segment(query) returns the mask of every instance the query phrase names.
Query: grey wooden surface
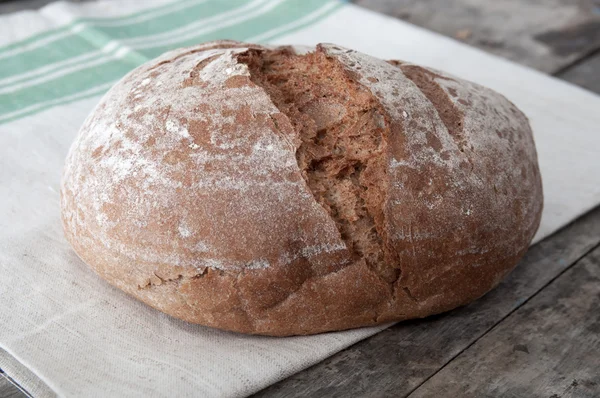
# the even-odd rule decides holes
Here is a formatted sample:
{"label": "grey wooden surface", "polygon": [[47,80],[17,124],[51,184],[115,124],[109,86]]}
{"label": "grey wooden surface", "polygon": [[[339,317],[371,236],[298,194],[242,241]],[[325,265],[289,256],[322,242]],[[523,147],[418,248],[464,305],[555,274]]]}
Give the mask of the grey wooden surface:
{"label": "grey wooden surface", "polygon": [[453,397],[582,397],[597,398],[600,394],[600,246],[592,251],[515,312],[420,387],[411,397],[418,398],[439,396],[440,392]]}
{"label": "grey wooden surface", "polygon": [[592,56],[586,59],[582,62],[576,64],[560,73],[559,77],[574,84],[578,85],[596,93],[600,93],[600,51]]}
{"label": "grey wooden surface", "polygon": [[0,398],[24,398],[27,396],[22,392],[2,374],[0,376]]}
{"label": "grey wooden surface", "polygon": [[[327,360],[259,392],[256,397],[352,396],[361,397],[441,397],[600,397],[600,207],[532,248],[517,268],[497,289],[470,305],[442,315],[398,324],[333,356]],[[354,0],[357,4],[410,22],[559,77],[600,94],[600,0]],[[0,1],[0,14],[40,6],[51,0]],[[0,398],[24,398],[22,392],[0,374]]]}
{"label": "grey wooden surface", "polygon": [[548,73],[554,73],[570,65],[600,48],[600,0],[354,0],[358,5],[393,16],[457,39],[487,51]]}

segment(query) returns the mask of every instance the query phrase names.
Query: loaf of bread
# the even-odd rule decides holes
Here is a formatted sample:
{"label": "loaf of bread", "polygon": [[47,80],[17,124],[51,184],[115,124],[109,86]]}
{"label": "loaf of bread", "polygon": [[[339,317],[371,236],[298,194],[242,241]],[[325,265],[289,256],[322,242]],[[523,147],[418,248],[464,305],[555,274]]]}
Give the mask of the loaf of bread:
{"label": "loaf of bread", "polygon": [[532,133],[526,117],[505,97],[487,88],[432,69],[398,61],[384,61],[337,45],[321,44],[304,53],[291,47],[270,48],[231,41],[217,41],[170,52],[130,72],[106,94],[82,127],[67,157],[61,189],[61,206],[65,235],[81,259],[105,280],[156,309],[186,321],[237,332],[278,336],[311,334],[428,316],[467,304],[494,288],[514,267],[526,251],[539,224],[542,206],[542,187]]}

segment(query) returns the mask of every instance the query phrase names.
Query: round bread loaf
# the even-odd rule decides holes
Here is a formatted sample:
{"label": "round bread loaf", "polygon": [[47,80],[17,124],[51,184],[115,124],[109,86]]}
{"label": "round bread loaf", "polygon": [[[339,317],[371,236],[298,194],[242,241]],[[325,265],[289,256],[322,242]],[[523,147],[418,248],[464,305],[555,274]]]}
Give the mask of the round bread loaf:
{"label": "round bread loaf", "polygon": [[67,157],[60,194],[65,235],[81,259],[108,282],[160,311],[190,322],[238,332],[279,336],[310,334],[428,316],[469,303],[497,285],[523,256],[538,226],[542,207],[542,188],[533,137],[526,117],[511,102],[492,90],[428,68],[397,61],[385,61],[335,45],[322,44],[302,55],[290,47],[273,48],[222,40],[170,52],[130,72],[107,93],[83,125]]}

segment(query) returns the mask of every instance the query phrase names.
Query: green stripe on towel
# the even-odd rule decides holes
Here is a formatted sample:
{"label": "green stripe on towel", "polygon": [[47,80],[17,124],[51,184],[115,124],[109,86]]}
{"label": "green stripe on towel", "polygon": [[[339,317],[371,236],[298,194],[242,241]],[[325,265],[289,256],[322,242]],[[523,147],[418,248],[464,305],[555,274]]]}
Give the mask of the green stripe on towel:
{"label": "green stripe on towel", "polygon": [[[218,26],[209,26],[174,37],[167,36],[162,40],[152,39],[147,42],[141,41],[136,42],[132,49],[115,44],[110,53],[92,57],[79,64],[75,64],[24,80],[2,85],[0,79],[0,124],[58,105],[98,95],[106,91],[111,85],[134,67],[168,50],[205,41],[224,38],[241,40],[254,39],[263,42],[316,23],[341,7],[343,3],[336,0],[307,0],[300,2],[293,0],[270,0],[257,8],[237,16],[234,21],[226,20]],[[103,33],[98,33],[95,37],[108,37]],[[94,40],[84,40],[90,44]],[[244,3],[239,0],[238,5]],[[75,38],[71,37],[73,43]]]}

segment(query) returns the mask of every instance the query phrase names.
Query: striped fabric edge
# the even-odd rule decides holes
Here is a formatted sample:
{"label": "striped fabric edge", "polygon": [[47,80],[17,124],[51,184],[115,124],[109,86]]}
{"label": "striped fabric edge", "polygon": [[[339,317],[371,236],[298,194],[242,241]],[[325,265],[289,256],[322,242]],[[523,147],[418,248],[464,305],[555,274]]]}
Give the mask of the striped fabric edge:
{"label": "striped fabric edge", "polygon": [[[256,35],[240,37],[234,37],[234,39],[264,43],[309,26],[314,24],[326,18],[345,5],[346,1],[330,0],[325,2],[320,2],[322,6],[291,22],[281,26],[270,26],[262,32]],[[62,105],[100,95],[104,93],[117,81],[135,65],[131,65],[127,70],[123,70],[122,74],[116,78],[83,90],[79,92],[28,105],[14,111],[3,114],[0,113],[0,124],[2,124],[34,114],[50,108],[56,106]],[[137,64],[142,63],[146,58],[134,52]],[[161,46],[161,53],[169,49],[177,48],[182,46],[175,43],[171,47],[163,49]],[[192,39],[198,41],[205,41],[200,37],[196,37]],[[185,43],[188,45],[194,44],[192,43]],[[160,55],[157,52],[154,56]]]}
{"label": "striped fabric edge", "polygon": [[[2,88],[0,95],[0,115],[10,113],[31,104],[32,100],[38,102],[75,93],[77,91],[83,90],[95,84],[119,78],[133,67],[168,50],[178,47],[193,45],[197,42],[225,38],[243,39],[291,22],[309,12],[315,7],[321,6],[321,0],[307,0],[303,2],[304,8],[298,10],[293,7],[293,0],[254,0],[262,2],[262,7],[252,11],[227,15],[228,19],[215,22],[215,26],[197,31],[197,35],[181,35],[180,40],[163,42],[150,41],[159,47],[144,48],[137,52],[128,47],[121,48],[112,58],[101,59],[92,61],[90,65],[78,65],[51,73],[9,88]],[[292,4],[291,11],[299,11],[299,15],[289,12]],[[119,57],[120,53],[129,55],[125,57]],[[122,63],[113,59],[121,58]]]}
{"label": "striped fabric edge", "polygon": [[194,0],[194,3],[186,3],[188,7],[173,12],[172,8],[162,8],[160,13],[153,13],[153,18],[140,22],[121,24],[117,27],[103,28],[87,22],[83,19],[78,19],[67,27],[50,31],[45,35],[36,38],[30,42],[26,40],[15,43],[17,47],[4,51],[0,51],[0,79],[10,79],[25,72],[29,72],[56,62],[63,62],[75,58],[87,55],[105,47],[109,48],[116,42],[120,40],[131,40],[159,33],[176,36],[183,25],[198,24],[197,20],[221,14],[244,5],[247,0],[229,0],[222,2],[218,0]]}
{"label": "striped fabric edge", "polygon": [[122,16],[89,18],[91,17],[76,18],[68,24],[52,29],[47,30],[30,36],[26,38],[0,47],[0,59],[4,56],[4,52],[13,49],[22,47],[40,40],[51,40],[55,35],[63,32],[72,31],[75,26],[80,23],[86,23],[102,25],[103,24],[114,24],[111,26],[116,26],[123,25],[134,22],[137,20],[141,22],[147,20],[146,17],[152,18],[154,14],[166,11],[175,4],[179,4],[178,9],[184,9],[190,5],[198,2],[198,0],[182,0],[179,2],[172,0],[163,5],[146,9],[141,11]]}
{"label": "striped fabric edge", "polygon": [[[85,66],[87,62],[96,61],[103,58],[107,59],[115,57],[117,53],[125,48],[136,49],[144,45],[153,47],[161,43],[156,36],[147,36],[138,38],[146,40],[137,42],[115,40],[115,38],[107,35],[88,27],[83,28],[88,30],[87,35],[82,35],[84,41],[90,50],[74,57],[67,58],[53,63],[45,63],[42,57],[31,54],[32,62],[24,62],[26,67],[33,69],[6,77],[0,77],[0,93],[10,91],[10,87],[26,81],[28,85],[33,85],[32,79],[39,77],[43,78],[53,71],[59,71],[72,66]],[[194,31],[198,34],[205,30],[213,27],[230,17],[238,15],[244,15],[248,10],[246,6],[240,8],[230,9],[220,9],[221,12],[209,14],[205,17],[195,18],[194,22],[162,36],[172,40],[179,38],[181,42],[184,31]],[[45,51],[53,51],[61,54],[74,48],[72,41],[68,46],[59,46],[55,48],[51,45],[47,47]],[[269,0],[254,0],[247,5],[263,3]],[[35,68],[34,62],[39,62],[39,67]],[[230,4],[236,4],[233,0]]]}
{"label": "striped fabric edge", "polygon": [[[197,35],[182,35],[178,41],[171,40],[164,42],[151,41],[156,47],[147,47],[138,52],[128,47],[123,47],[109,58],[91,60],[91,65],[83,64],[63,69],[11,87],[4,87],[0,94],[0,115],[10,115],[15,111],[30,105],[32,101],[40,102],[68,95],[88,88],[96,84],[104,83],[120,78],[132,68],[168,50],[178,47],[193,45],[198,42],[223,38],[231,38],[240,40],[269,30],[277,26],[289,23],[322,4],[321,0],[307,0],[303,2],[303,8],[294,7],[294,2],[290,0],[254,0],[254,5],[261,1],[262,7],[249,13],[246,9],[234,14],[226,13],[227,20],[220,19],[213,21],[212,27],[208,27],[197,31]],[[300,14],[290,13],[290,8]],[[120,57],[121,54],[129,54],[125,57]]]}

